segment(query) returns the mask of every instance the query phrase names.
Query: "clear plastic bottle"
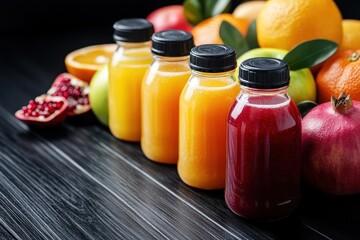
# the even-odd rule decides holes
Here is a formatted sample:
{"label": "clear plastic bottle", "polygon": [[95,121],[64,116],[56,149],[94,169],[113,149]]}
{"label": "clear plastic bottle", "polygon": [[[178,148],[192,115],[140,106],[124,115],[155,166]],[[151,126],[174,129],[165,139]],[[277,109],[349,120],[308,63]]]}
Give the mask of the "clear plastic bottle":
{"label": "clear plastic bottle", "polygon": [[240,90],[239,84],[233,76],[234,70],[236,66],[235,50],[227,46],[214,44],[202,45],[193,48],[190,53],[190,67],[192,70],[192,76],[182,92],[180,99],[179,122],[179,149],[178,172],[182,180],[187,184],[194,187],[202,189],[223,189],[225,184],[226,146],[226,131],[227,115],[231,105],[234,101]]}
{"label": "clear plastic bottle", "polygon": [[141,123],[140,114],[141,108],[140,104],[141,100],[141,84],[146,71],[152,62],[151,45],[151,37],[154,31],[153,25],[145,19],[140,19],[134,18],[132,19],[125,19],[117,21],[114,25],[114,39],[118,46],[112,57],[109,67],[109,89],[108,93],[109,105],[109,127],[112,134],[117,138],[128,141],[140,141],[141,135]]}
{"label": "clear plastic bottle", "polygon": [[142,83],[142,109],[141,113],[142,123],[141,146],[145,155],[151,160],[162,163],[173,164],[177,163],[178,157],[179,117],[179,100],[181,92],[190,77],[189,56],[190,50],[194,45],[192,35],[188,32],[177,30],[168,30],[154,33],[152,37],[152,52],[154,55],[154,60]]}
{"label": "clear plastic bottle", "polygon": [[228,118],[227,164],[225,196],[226,202],[232,211],[241,216],[254,220],[273,220],[282,218],[291,214],[297,207],[300,195],[301,159],[301,117],[296,106],[287,93],[290,78],[288,64],[282,60],[271,58],[252,58],[241,63],[239,75],[241,86],[241,92],[232,106]]}

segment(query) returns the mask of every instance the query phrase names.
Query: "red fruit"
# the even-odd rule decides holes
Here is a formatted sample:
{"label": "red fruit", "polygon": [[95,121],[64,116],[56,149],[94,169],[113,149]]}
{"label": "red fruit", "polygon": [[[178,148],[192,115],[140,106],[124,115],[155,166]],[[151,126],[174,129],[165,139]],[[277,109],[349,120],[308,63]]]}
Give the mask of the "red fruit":
{"label": "red fruit", "polygon": [[313,108],[303,119],[303,176],[306,182],[316,188],[328,193],[338,195],[346,195],[360,193],[360,101],[352,101],[350,95],[346,96],[343,92],[337,100],[333,96],[330,102],[324,103]]}
{"label": "red fruit", "polygon": [[88,83],[85,82],[67,73],[63,73],[56,77],[56,78],[50,89],[48,90],[47,94],[53,96],[60,96],[66,98],[68,104],[67,111],[67,115],[71,116],[78,115],[88,112],[91,108],[89,101],[88,94],[90,89]]}
{"label": "red fruit", "polygon": [[27,106],[24,106],[14,114],[20,120],[30,125],[37,126],[52,126],[58,124],[66,118],[68,105],[66,99],[62,97],[59,97],[44,95],[38,97],[34,100],[30,100]]}
{"label": "red fruit", "polygon": [[154,26],[155,31],[172,30],[176,29],[191,32],[192,27],[191,26],[187,21],[184,15],[184,10],[182,5],[170,5],[168,6],[162,7],[154,11],[148,15],[147,20],[151,22]]}

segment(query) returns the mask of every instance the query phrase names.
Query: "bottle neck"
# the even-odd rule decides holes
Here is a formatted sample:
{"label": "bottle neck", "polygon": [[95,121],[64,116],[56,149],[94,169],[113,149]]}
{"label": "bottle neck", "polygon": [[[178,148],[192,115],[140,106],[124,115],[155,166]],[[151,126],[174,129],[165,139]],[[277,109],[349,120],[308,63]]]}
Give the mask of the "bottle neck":
{"label": "bottle neck", "polygon": [[255,95],[272,95],[287,94],[288,86],[283,87],[279,88],[269,89],[264,89],[252,88],[244,86],[241,86],[241,90],[245,93]]}
{"label": "bottle neck", "polygon": [[227,78],[231,78],[235,80],[234,76],[233,75],[235,70],[228,71],[224,72],[218,72],[214,73],[210,72],[202,72],[194,70],[191,71],[193,76],[201,79],[202,78],[210,79],[212,78],[216,79]]}
{"label": "bottle neck", "polygon": [[128,49],[143,48],[150,48],[151,46],[151,41],[143,42],[126,42],[116,41],[116,45],[117,43],[118,47],[120,47]]}
{"label": "bottle neck", "polygon": [[167,62],[169,63],[178,62],[188,62],[189,60],[189,55],[185,56],[166,56],[152,55],[154,56],[154,60],[158,62],[165,62],[163,63]]}

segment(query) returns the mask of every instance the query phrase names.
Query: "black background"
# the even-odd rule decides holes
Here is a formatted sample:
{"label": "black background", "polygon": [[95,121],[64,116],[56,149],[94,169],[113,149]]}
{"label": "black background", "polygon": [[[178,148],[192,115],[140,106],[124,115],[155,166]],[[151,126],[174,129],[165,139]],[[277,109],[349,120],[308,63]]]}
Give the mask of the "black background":
{"label": "black background", "polygon": [[[156,0],[100,0],[96,1],[90,0],[36,0],[32,1],[26,0],[1,0],[0,7],[0,32],[1,36],[7,36],[11,35],[24,37],[29,34],[48,32],[54,32],[75,29],[94,28],[101,27],[111,29],[113,23],[118,19],[132,17],[145,17],[152,11],[162,6],[174,4],[182,4],[183,0],[168,0],[164,1]],[[360,19],[360,5],[359,0],[337,0],[336,2],[340,9],[344,18]],[[232,0],[232,9],[233,9],[243,0]]]}

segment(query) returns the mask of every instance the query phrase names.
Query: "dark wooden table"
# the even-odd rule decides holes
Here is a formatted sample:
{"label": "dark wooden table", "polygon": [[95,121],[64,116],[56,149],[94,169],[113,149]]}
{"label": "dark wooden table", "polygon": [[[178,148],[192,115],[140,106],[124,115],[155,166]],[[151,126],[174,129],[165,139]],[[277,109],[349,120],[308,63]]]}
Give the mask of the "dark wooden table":
{"label": "dark wooden table", "polygon": [[14,117],[14,112],[32,98],[46,91],[55,77],[65,70],[63,61],[66,54],[75,49],[94,44],[111,42],[111,29],[90,29],[30,36],[25,34],[14,37],[1,38],[0,57],[0,239],[360,239],[360,196],[336,197],[324,195],[303,185],[301,204],[297,212],[288,219],[273,223],[254,223],[236,216],[226,206],[223,196],[223,191],[203,191],[191,188],[183,184],[177,175],[176,166],[161,165],[151,162],[144,157],[138,144],[123,142],[115,139],[108,130],[92,119],[84,122],[67,121],[59,127],[43,131],[30,129]]}

